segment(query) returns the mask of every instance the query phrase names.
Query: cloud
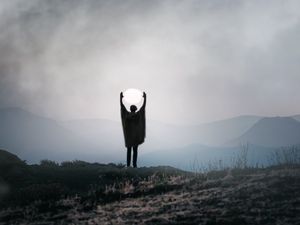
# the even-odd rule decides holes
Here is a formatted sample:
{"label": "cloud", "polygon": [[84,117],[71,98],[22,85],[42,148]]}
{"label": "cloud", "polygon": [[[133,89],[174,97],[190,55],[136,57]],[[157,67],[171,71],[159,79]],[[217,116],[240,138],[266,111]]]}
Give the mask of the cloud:
{"label": "cloud", "polygon": [[101,117],[119,120],[119,107],[118,102],[119,92],[130,87],[136,87],[146,91],[149,99],[147,110],[148,118],[175,123],[191,123],[219,119],[242,114],[283,115],[299,113],[300,107],[297,103],[300,97],[297,89],[299,65],[298,61],[300,50],[298,43],[300,32],[299,28],[300,4],[296,1],[274,1],[270,2],[252,1],[119,1],[39,1],[35,0],[23,1],[7,1],[0,3],[0,53],[0,106],[18,106],[47,116],[64,119],[88,117]]}

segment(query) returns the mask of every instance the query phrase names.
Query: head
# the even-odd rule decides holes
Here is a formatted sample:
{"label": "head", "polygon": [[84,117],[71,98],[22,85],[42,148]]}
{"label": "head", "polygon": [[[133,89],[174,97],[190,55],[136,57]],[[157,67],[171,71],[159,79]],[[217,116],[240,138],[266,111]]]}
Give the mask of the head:
{"label": "head", "polygon": [[136,112],[137,108],[135,105],[131,105],[130,108],[131,113],[132,112]]}

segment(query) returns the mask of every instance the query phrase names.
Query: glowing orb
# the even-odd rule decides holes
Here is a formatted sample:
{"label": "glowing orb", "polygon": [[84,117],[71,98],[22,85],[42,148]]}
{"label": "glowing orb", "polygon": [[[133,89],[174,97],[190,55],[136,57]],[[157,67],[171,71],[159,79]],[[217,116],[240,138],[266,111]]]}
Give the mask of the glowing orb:
{"label": "glowing orb", "polygon": [[123,92],[123,97],[124,95],[123,101],[128,104],[131,105],[136,105],[142,101],[143,92],[137,89],[131,88]]}

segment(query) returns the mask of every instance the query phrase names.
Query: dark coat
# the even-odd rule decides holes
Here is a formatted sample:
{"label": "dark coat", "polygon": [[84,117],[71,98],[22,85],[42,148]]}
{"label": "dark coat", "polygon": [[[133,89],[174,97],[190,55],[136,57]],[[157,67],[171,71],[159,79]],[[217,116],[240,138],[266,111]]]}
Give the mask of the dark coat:
{"label": "dark coat", "polygon": [[143,143],[146,135],[145,136],[146,132],[145,133],[146,128],[145,115],[146,97],[144,97],[144,101],[143,105],[139,111],[135,112],[128,112],[122,102],[122,98],[120,99],[121,109],[121,117],[122,121],[123,131],[125,142],[125,146],[127,147],[131,147],[139,145]]}

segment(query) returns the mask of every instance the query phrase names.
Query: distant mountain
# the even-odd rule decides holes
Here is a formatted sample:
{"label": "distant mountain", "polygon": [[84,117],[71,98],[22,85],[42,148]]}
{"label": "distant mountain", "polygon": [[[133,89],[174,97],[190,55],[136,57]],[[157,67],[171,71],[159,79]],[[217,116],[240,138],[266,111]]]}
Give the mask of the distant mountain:
{"label": "distant mountain", "polygon": [[[0,148],[6,149],[15,154],[19,155],[30,163],[34,163],[38,162],[42,159],[49,159],[58,161],[78,159],[89,161],[107,162],[111,161],[116,162],[124,162],[126,151],[123,138],[122,127],[120,122],[102,119],[83,119],[67,121],[59,121],[39,116],[18,108],[8,108],[4,109],[0,109]],[[141,155],[170,149],[176,154],[176,149],[185,149],[191,151],[198,151],[200,148],[193,148],[194,145],[201,146],[206,146],[205,149],[210,151],[207,146],[221,147],[226,151],[229,149],[224,148],[224,143],[229,143],[232,139],[237,144],[246,140],[250,141],[249,136],[251,132],[256,133],[253,127],[262,118],[258,116],[240,116],[238,117],[198,125],[188,126],[173,125],[151,120],[147,120],[146,127],[146,139],[144,144],[139,147]],[[294,144],[296,137],[290,139],[286,138],[284,143]],[[276,136],[269,135],[267,143],[274,139],[281,140]],[[253,137],[254,145],[261,145],[266,144],[262,141],[255,141]],[[287,134],[292,131],[287,127],[283,132]],[[295,128],[294,135],[300,134]],[[293,123],[298,122],[292,119]],[[271,126],[267,124],[264,126],[268,127]],[[278,132],[282,130],[277,128]],[[263,145],[266,146],[274,146],[272,145]]]}
{"label": "distant mountain", "polygon": [[[30,163],[35,162],[46,158],[58,161],[67,160],[78,158],[89,161],[97,160],[102,162],[113,161],[119,161],[124,159],[125,149],[122,130],[120,122],[101,119],[85,119],[66,121],[58,121],[40,116],[34,114],[19,108],[6,108],[0,110],[0,147],[19,155]],[[154,151],[160,149],[167,149],[183,147],[192,143],[202,143],[210,145],[219,145],[238,136],[256,122],[260,118],[255,116],[242,116],[235,118],[194,126],[181,126],[163,123],[155,121],[147,120],[146,141],[140,148],[145,153]]]}
{"label": "distant mountain", "polygon": [[[13,153],[18,155],[22,158],[26,159],[29,163],[37,162],[42,159],[46,158],[58,161],[67,160],[71,160],[78,158],[91,161],[95,159],[102,161],[109,158],[104,154],[99,155],[99,150],[100,146],[94,146],[82,137],[65,128],[57,121],[48,118],[42,117],[18,108],[7,108],[0,110],[0,148],[6,149]],[[112,156],[109,160],[113,158]]]}
{"label": "distant mountain", "polygon": [[190,127],[187,129],[191,129],[192,134],[195,140],[199,140],[197,142],[207,145],[214,146],[222,146],[228,141],[240,136],[242,134],[252,127],[256,122],[263,117],[248,115],[243,115],[245,116],[240,116],[228,119],[217,121]]}
{"label": "distant mountain", "polygon": [[255,124],[246,132],[238,138],[229,143],[231,144],[246,143],[246,142],[257,145],[269,147],[280,147],[285,146],[296,145],[300,144],[300,122],[290,117],[272,117],[268,118],[264,118],[260,120]]}

